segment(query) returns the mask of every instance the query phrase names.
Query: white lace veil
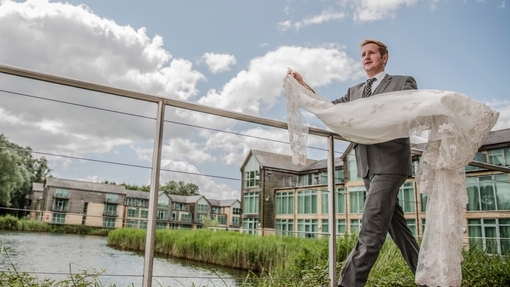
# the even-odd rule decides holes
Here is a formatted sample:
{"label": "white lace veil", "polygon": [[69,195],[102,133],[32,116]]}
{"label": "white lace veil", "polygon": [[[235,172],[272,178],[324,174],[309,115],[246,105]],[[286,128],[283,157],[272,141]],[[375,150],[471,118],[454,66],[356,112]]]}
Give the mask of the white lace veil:
{"label": "white lace veil", "polygon": [[308,128],[299,108],[307,110],[322,120],[327,127],[349,141],[365,144],[375,144],[398,138],[409,137],[427,131],[429,135],[427,146],[421,158],[416,178],[419,190],[428,196],[425,231],[421,245],[415,283],[431,286],[460,286],[461,282],[462,241],[464,210],[468,201],[465,185],[464,167],[470,162],[497,120],[499,113],[492,110],[484,104],[459,93],[435,90],[407,90],[380,94],[346,103],[334,105],[326,99],[308,90],[298,83],[290,74],[284,78],[284,93],[287,103],[288,127],[293,163],[303,165],[306,161],[306,144]]}

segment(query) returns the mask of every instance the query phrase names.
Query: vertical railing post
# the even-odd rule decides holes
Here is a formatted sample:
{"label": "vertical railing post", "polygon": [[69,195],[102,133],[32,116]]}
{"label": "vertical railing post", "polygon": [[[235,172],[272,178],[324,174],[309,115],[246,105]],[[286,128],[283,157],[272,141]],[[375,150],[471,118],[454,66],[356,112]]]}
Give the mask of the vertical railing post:
{"label": "vertical railing post", "polygon": [[152,170],[151,177],[150,188],[149,205],[148,220],[146,238],[144,262],[143,283],[143,287],[152,287],[153,267],[154,250],[155,240],[156,217],[159,188],[159,183],[161,163],[162,143],[163,133],[164,127],[165,105],[163,101],[158,101],[158,113],[156,121],[156,125],[153,148]]}
{"label": "vertical railing post", "polygon": [[328,212],[329,232],[329,254],[328,258],[329,274],[329,287],[336,287],[336,280],[337,282],[336,273],[336,232],[337,228],[336,223],[336,205],[335,201],[336,197],[335,184],[335,167],[334,144],[334,135],[329,135],[327,139],[328,141],[328,158],[327,165],[329,198],[328,199],[328,206],[329,214]]}

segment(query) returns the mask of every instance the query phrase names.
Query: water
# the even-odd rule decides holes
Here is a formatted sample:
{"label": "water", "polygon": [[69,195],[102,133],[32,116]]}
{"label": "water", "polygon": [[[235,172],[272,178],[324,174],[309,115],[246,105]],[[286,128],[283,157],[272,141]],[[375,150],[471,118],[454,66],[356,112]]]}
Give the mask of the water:
{"label": "water", "polygon": [[[104,269],[105,271],[99,278],[101,286],[142,286],[144,261],[144,254],[140,253],[118,250],[107,246],[106,237],[85,235],[0,231],[0,248],[5,246],[8,255],[4,254],[0,255],[0,270],[4,271],[13,266],[17,268],[18,272],[27,272],[40,279],[49,278],[59,281],[66,279],[70,273],[78,273],[86,270],[89,274]],[[228,286],[239,286],[248,273],[246,271],[222,268],[187,260],[181,260],[155,256],[153,266],[153,286],[213,286],[217,287]]]}

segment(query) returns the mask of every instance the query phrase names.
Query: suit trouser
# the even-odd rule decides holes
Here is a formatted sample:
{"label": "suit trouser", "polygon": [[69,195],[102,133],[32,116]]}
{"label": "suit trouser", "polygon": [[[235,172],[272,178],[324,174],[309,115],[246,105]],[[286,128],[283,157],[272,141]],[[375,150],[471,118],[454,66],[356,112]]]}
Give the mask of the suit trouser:
{"label": "suit trouser", "polygon": [[417,264],[419,247],[406,222],[403,211],[398,202],[398,192],[400,187],[406,180],[408,176],[396,175],[385,175],[387,174],[376,175],[370,174],[363,179],[367,190],[367,194],[362,217],[362,225],[359,233],[359,237],[356,245],[347,258],[339,278],[339,286],[350,287],[357,287],[364,286],[366,282],[371,269],[377,258],[386,238],[388,232],[400,250],[403,256],[413,273],[415,273]]}

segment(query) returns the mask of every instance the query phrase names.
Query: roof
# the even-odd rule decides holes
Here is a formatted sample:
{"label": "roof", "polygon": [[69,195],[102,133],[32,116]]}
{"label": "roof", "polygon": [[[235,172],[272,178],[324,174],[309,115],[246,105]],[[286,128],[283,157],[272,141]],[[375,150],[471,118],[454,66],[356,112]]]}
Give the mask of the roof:
{"label": "roof", "polygon": [[150,192],[135,190],[125,190],[124,193],[125,193],[127,198],[134,198],[145,199],[149,199],[150,197]]}
{"label": "roof", "polygon": [[[489,132],[482,145],[481,150],[484,150],[483,146],[487,146],[499,144],[510,143],[510,128],[506,129],[505,129],[493,131]],[[425,150],[427,146],[427,143],[420,143],[422,144],[417,144],[413,146],[415,148],[421,150]]]}
{"label": "roof", "polygon": [[45,186],[49,186],[61,188],[65,188],[81,190],[94,191],[112,193],[119,193],[124,194],[126,191],[125,187],[121,185],[102,183],[91,182],[74,180],[55,178],[56,177],[47,177],[45,181]]}
{"label": "roof", "polygon": [[[302,171],[309,170],[327,169],[328,160],[327,159],[323,159],[323,160],[316,161],[316,162],[302,169]],[[343,162],[342,157],[336,157],[334,163],[335,167],[343,167]]]}
{"label": "roof", "polygon": [[[299,166],[292,163],[292,156],[286,155],[269,152],[257,150],[251,150],[250,154],[254,156],[257,160],[262,168],[274,168],[291,171],[295,171],[297,172],[307,168],[306,167],[317,162],[317,160],[307,159],[305,166]],[[250,155],[248,155],[247,160],[243,163],[243,167],[244,166]]]}
{"label": "roof", "polygon": [[232,206],[236,201],[240,201],[236,199],[208,199],[211,205],[212,206],[227,207]]}
{"label": "roof", "polygon": [[483,145],[492,145],[497,144],[506,143],[510,142],[510,128],[506,128],[508,129],[503,129],[490,132],[485,139]]}

